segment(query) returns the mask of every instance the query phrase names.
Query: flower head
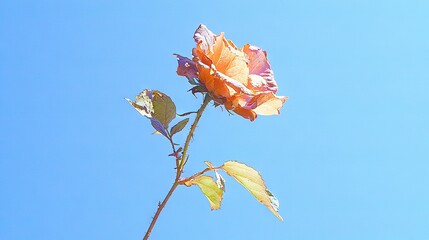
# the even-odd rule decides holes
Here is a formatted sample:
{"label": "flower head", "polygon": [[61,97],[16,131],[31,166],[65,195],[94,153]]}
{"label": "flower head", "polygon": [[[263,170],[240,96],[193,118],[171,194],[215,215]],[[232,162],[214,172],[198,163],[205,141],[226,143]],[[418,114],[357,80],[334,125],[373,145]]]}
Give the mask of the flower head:
{"label": "flower head", "polygon": [[193,36],[197,46],[192,50],[193,60],[177,55],[178,61],[177,75],[185,76],[189,79],[196,79],[199,84],[203,86],[206,90],[218,104],[223,104],[225,108],[252,121],[259,115],[270,115],[279,114],[280,109],[288,97],[276,96],[277,88],[278,88],[265,51],[257,47],[247,44],[240,49],[237,48],[232,41],[226,39],[223,33],[216,35],[211,32],[206,26],[200,25]]}

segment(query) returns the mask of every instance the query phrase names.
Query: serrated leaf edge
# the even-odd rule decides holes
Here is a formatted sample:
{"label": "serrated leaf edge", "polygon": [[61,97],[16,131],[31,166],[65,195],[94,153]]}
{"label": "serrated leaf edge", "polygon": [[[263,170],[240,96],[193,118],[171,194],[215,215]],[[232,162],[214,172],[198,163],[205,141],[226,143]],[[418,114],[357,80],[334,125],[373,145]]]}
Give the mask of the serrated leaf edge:
{"label": "serrated leaf edge", "polygon": [[[251,167],[243,163],[241,163],[237,161],[226,161],[220,168],[224,170],[226,173],[232,177],[250,192],[252,196],[268,208],[279,220],[283,221],[283,219],[280,215],[274,208],[267,192],[266,193],[267,188],[260,173]],[[231,173],[226,169],[225,168],[225,164],[229,164],[227,163],[237,163],[243,165],[251,170],[255,171],[257,175],[256,176],[260,178],[261,181],[262,179],[262,185],[260,185],[256,183],[251,178],[233,174]],[[245,181],[248,186],[250,182],[252,184],[250,185],[255,185],[259,188],[260,186],[264,187],[263,192],[259,191],[255,191],[254,189],[250,190],[244,183]],[[262,193],[263,196],[264,194],[264,199],[258,199],[253,192]]]}

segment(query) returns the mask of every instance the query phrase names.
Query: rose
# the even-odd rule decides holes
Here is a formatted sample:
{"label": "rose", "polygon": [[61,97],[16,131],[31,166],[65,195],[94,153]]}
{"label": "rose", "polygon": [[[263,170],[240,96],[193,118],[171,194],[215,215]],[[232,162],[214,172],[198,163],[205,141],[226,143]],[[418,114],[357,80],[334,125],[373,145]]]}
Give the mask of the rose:
{"label": "rose", "polygon": [[193,36],[198,46],[192,50],[193,60],[178,55],[178,66],[177,73],[190,79],[197,78],[199,82],[217,103],[224,105],[226,109],[230,110],[252,121],[259,115],[270,115],[279,114],[279,110],[288,97],[275,96],[277,89],[277,85],[265,51],[257,47],[247,44],[240,50],[229,40],[225,39],[224,34],[214,35],[205,25],[200,25]]}
{"label": "rose", "polygon": [[[193,60],[177,55],[178,63],[177,74],[181,76],[185,76],[189,79],[191,83],[201,85],[212,97],[218,104],[223,104],[225,108],[252,121],[259,115],[270,115],[279,114],[279,110],[287,99],[287,97],[280,96],[276,96],[277,89],[277,85],[265,51],[249,44],[244,45],[242,49],[238,49],[232,41],[225,39],[223,32],[219,35],[214,35],[205,25],[200,25],[197,29],[194,35],[194,39],[198,46],[192,50]],[[192,79],[196,78],[197,82]]]}

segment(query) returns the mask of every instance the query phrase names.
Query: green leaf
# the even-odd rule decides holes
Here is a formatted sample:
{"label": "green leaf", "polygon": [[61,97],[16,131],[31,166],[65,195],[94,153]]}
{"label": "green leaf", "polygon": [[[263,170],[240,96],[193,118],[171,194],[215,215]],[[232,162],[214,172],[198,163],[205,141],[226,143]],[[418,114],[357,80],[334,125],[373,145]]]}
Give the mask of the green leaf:
{"label": "green leaf", "polygon": [[141,114],[151,120],[151,125],[160,133],[169,139],[168,132],[168,126],[171,121],[175,118],[176,114],[176,107],[173,101],[165,94],[157,90],[153,90],[145,89],[140,94],[136,96],[136,101],[134,102],[129,99],[125,99]]}
{"label": "green leaf", "polygon": [[183,183],[187,186],[197,185],[201,190],[208,200],[210,204],[211,208],[211,210],[216,210],[220,208],[223,195],[223,191],[221,190],[213,179],[212,177],[208,176],[202,175]]}
{"label": "green leaf", "polygon": [[189,121],[189,118],[187,118],[179,122],[172,127],[170,131],[171,136],[172,136],[177,133],[183,130],[183,129]]}
{"label": "green leaf", "polygon": [[167,130],[169,124],[176,116],[176,107],[174,103],[169,96],[159,91],[155,90],[152,93],[152,99],[153,111],[152,116],[162,123],[162,124]]}
{"label": "green leaf", "polygon": [[262,178],[260,174],[254,169],[242,163],[234,161],[229,161],[224,163],[220,168],[224,170],[227,174],[231,176],[236,180],[250,192],[256,199],[267,207],[279,220],[283,221],[282,217],[278,214],[278,208],[274,208],[275,204],[278,206],[278,202],[273,204],[272,200],[274,196],[268,191]]}

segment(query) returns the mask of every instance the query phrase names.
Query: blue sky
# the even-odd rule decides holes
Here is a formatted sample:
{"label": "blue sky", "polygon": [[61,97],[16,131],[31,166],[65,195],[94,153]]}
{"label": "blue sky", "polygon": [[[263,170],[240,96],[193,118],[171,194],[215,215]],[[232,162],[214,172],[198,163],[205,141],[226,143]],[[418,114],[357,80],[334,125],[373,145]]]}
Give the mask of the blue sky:
{"label": "blue sky", "polygon": [[[149,122],[129,106],[124,97],[132,98],[144,88],[158,89],[170,95],[176,103],[179,112],[196,110],[202,100],[186,92],[190,87],[185,79],[175,76],[176,62],[173,53],[190,56],[193,45],[193,31],[203,22],[215,33],[223,32],[239,46],[250,43],[266,49],[279,86],[279,94],[289,96],[280,116],[260,117],[253,122],[212,107],[203,116],[190,149],[190,160],[185,176],[203,169],[207,159],[217,165],[232,159],[244,162],[260,171],[267,185],[280,201],[280,212],[285,221],[281,222],[228,176],[222,210],[210,211],[208,203],[197,187],[177,189],[151,234],[154,239],[426,239],[429,234],[429,40],[428,19],[429,3],[425,1],[168,1],[17,1],[0,2],[0,239],[141,239],[160,200],[164,197],[174,178],[174,162],[168,157],[169,145],[162,137],[153,135]],[[176,139],[183,143],[184,134]]]}

